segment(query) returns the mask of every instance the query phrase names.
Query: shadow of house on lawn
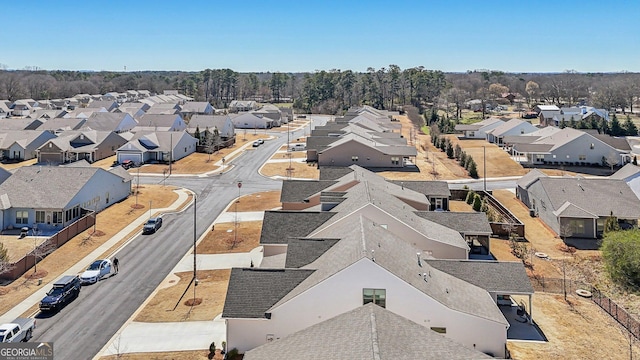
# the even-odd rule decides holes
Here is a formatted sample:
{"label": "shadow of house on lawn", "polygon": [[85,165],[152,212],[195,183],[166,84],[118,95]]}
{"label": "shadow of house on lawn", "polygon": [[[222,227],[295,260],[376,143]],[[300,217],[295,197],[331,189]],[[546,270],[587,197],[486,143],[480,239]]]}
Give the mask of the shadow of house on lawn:
{"label": "shadow of house on lawn", "polygon": [[563,241],[567,246],[571,246],[579,250],[599,250],[602,241],[601,239],[585,238],[572,237],[568,237]]}

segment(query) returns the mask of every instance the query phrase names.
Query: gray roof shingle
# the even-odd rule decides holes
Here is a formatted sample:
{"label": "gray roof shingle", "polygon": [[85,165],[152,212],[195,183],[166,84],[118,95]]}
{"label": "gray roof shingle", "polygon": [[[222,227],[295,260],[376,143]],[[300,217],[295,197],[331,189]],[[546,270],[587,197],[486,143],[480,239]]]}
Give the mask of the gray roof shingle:
{"label": "gray roof shingle", "polygon": [[[396,359],[407,360],[421,359],[430,360],[448,359],[453,360],[488,359],[492,358],[478,351],[467,348],[431,330],[427,327],[419,325],[390,311],[370,303],[312,326],[283,338],[250,350],[244,354],[244,360],[293,359],[322,360],[338,355],[343,359],[376,360]],[[331,357],[325,350],[327,345],[331,346]]]}
{"label": "gray roof shingle", "polygon": [[225,303],[222,314],[222,318],[264,318],[267,311],[270,308],[306,278],[315,271],[304,269],[272,269],[250,268],[232,268]]}
{"label": "gray roof shingle", "polygon": [[285,267],[288,268],[299,268],[309,264],[314,261],[339,241],[339,239],[307,238],[293,238],[289,240],[287,249]]}
{"label": "gray roof shingle", "polygon": [[260,240],[260,244],[279,244],[286,245],[291,237],[305,237],[329,219],[335,215],[335,213],[329,212],[286,211],[265,211],[264,214]]}
{"label": "gray roof shingle", "polygon": [[391,180],[387,180],[390,182],[400,186],[403,186],[419,193],[429,196],[435,196],[450,197],[451,193],[447,182],[443,181],[409,181]]}
{"label": "gray roof shingle", "polygon": [[295,180],[284,180],[282,186],[280,201],[283,202],[302,202],[309,197],[318,193],[327,188],[336,184],[336,181],[329,181],[321,180],[317,181]]}
{"label": "gray roof shingle", "polygon": [[533,294],[534,290],[532,286],[523,264],[520,262],[505,262],[491,261],[469,260],[443,260],[427,259],[427,263],[437,269],[484,289],[489,292],[498,292],[504,294]]}
{"label": "gray roof shingle", "polygon": [[416,212],[417,215],[428,220],[455,230],[466,235],[475,234],[491,234],[492,230],[488,220],[486,214],[482,212],[447,212],[425,211]]}

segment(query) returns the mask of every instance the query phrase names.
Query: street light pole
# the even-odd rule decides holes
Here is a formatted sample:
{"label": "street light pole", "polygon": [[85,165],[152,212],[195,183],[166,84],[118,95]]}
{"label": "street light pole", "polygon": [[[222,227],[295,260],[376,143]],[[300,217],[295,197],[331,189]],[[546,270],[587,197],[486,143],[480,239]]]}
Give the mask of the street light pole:
{"label": "street light pole", "polygon": [[483,173],[484,171],[483,178],[483,189],[485,192],[487,191],[486,186],[486,148],[487,147],[483,146]]}
{"label": "street light pole", "polygon": [[196,244],[197,236],[196,227],[197,215],[196,217],[197,211],[197,197],[194,192],[194,210],[193,217],[194,215],[193,221],[194,225],[193,226],[193,248],[194,246],[193,255],[193,273],[194,285],[193,304],[195,304],[196,294],[196,286],[198,285],[197,274],[196,262],[197,258],[197,249]]}

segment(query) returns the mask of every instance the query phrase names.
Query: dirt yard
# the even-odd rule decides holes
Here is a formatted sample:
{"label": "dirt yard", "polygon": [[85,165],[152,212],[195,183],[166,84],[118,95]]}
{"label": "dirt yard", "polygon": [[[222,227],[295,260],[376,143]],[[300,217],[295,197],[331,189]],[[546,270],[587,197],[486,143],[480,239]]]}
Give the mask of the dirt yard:
{"label": "dirt yard", "polygon": [[[44,284],[56,279],[66,270],[121,230],[134,219],[149,211],[148,205],[150,200],[155,208],[165,207],[177,200],[177,194],[173,192],[174,188],[157,185],[146,185],[140,187],[140,192],[138,196],[138,203],[143,207],[138,209],[131,208],[135,203],[135,197],[131,196],[125,200],[115,204],[101,212],[97,215],[96,228],[101,236],[90,236],[93,232],[93,227],[86,230],[70,240],[38,263],[38,272],[44,274],[42,278]],[[4,313],[22,301],[38,289],[37,279],[28,277],[34,272],[30,269],[20,278],[7,285],[0,286],[0,313]],[[124,243],[133,233],[123,238]]]}
{"label": "dirt yard", "polygon": [[37,161],[37,159],[30,159],[32,160],[21,161],[23,162],[11,163],[0,163],[0,168],[4,168],[6,170],[12,170],[21,167],[34,165]]}
{"label": "dirt yard", "polygon": [[[199,305],[191,306],[187,301],[194,298],[193,284],[189,285],[193,276],[193,272],[184,272],[175,274],[176,279],[168,279],[168,286],[159,290],[136,317],[133,321],[146,322],[163,322],[200,321],[212,320],[222,312],[231,270],[226,269],[222,270],[209,270],[197,271],[198,283],[195,298],[202,301]],[[188,290],[182,299],[180,299],[188,285]]]}
{"label": "dirt yard", "polygon": [[235,202],[227,211],[235,212],[236,211],[241,212],[270,210],[281,207],[280,197],[281,195],[281,191],[269,191],[265,192],[261,192],[244,195],[240,197],[240,201],[238,202],[237,207]]}
{"label": "dirt yard", "polygon": [[299,162],[293,161],[291,164],[292,171],[287,170],[290,166],[289,162],[266,163],[260,170],[261,174],[268,177],[275,176],[280,176],[286,178],[311,179],[319,180],[319,170],[315,164],[308,164],[305,162]]}
{"label": "dirt yard", "polygon": [[[197,254],[210,254],[233,253],[248,252],[259,245],[260,234],[262,226],[262,221],[249,221],[247,222],[238,222],[237,227],[232,223],[221,223],[215,224],[214,230],[207,233],[197,246]],[[237,237],[235,232],[237,230]]]}
{"label": "dirt yard", "polygon": [[[478,175],[483,178],[484,174],[484,160],[486,159],[486,165],[487,169],[486,174],[486,178],[509,176],[520,176],[529,172],[518,163],[511,159],[508,153],[496,145],[483,140],[459,139],[457,135],[445,135],[452,143],[454,147],[457,143],[466,154],[472,156],[477,165]],[[486,151],[486,157],[484,155],[483,151]]]}
{"label": "dirt yard", "polygon": [[[568,296],[569,303],[565,302],[562,295],[536,293],[533,297],[533,318],[549,340],[547,343],[527,342],[508,342],[507,346],[513,358],[521,360],[558,359],[592,359],[596,360],[605,359],[629,359],[629,337],[615,321],[590,300],[580,298],[572,295]],[[634,359],[640,354],[639,342],[634,342]]]}

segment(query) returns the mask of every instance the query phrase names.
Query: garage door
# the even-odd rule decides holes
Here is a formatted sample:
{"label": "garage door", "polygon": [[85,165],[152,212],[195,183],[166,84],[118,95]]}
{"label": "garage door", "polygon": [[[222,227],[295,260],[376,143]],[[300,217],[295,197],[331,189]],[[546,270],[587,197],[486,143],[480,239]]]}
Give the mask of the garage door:
{"label": "garage door", "polygon": [[117,156],[118,156],[118,162],[121,163],[126,160],[130,160],[135,163],[138,164],[142,163],[142,154],[138,153],[121,153],[119,152]]}
{"label": "garage door", "polygon": [[40,155],[39,161],[42,163],[52,163],[57,164],[62,162],[62,157],[61,153],[49,153],[41,152]]}

